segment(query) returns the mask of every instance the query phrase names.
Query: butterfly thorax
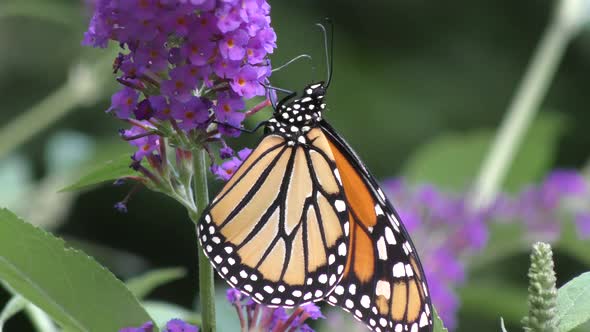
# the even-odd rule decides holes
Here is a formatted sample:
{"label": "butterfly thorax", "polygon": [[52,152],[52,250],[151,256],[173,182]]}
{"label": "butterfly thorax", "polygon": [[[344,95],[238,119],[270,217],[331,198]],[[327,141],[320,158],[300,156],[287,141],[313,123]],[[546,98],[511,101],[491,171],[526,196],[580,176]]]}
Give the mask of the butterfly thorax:
{"label": "butterfly thorax", "polygon": [[277,106],[273,115],[266,126],[266,131],[272,133],[280,135],[286,138],[289,145],[302,144],[307,144],[306,134],[312,129],[318,126],[318,124],[322,119],[322,112],[326,106],[323,100],[325,92],[322,82],[309,85],[304,90],[301,98],[292,99],[292,96],[283,99]]}

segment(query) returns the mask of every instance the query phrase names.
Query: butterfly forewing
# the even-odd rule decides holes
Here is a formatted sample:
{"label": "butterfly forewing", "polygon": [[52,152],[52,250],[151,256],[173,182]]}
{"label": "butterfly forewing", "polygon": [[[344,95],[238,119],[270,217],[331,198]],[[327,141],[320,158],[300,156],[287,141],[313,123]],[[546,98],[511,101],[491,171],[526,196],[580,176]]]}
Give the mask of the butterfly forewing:
{"label": "butterfly forewing", "polygon": [[320,130],[316,129],[308,133],[309,145],[289,145],[283,136],[270,134],[265,137],[212,202],[199,226],[199,238],[206,254],[221,276],[233,286],[252,297],[255,301],[269,305],[293,306],[322,299],[333,289],[342,276],[346,262],[349,229],[345,228],[348,218],[342,185],[336,171],[336,166],[326,138]]}
{"label": "butterfly forewing", "polygon": [[329,303],[339,306],[350,312],[374,331],[396,331],[424,332],[432,330],[431,306],[424,274],[414,247],[407,233],[393,208],[386,198],[375,180],[349,146],[335,132],[328,124],[323,123],[322,127],[326,134],[342,180],[351,222],[349,244],[349,254],[343,278],[327,299]]}

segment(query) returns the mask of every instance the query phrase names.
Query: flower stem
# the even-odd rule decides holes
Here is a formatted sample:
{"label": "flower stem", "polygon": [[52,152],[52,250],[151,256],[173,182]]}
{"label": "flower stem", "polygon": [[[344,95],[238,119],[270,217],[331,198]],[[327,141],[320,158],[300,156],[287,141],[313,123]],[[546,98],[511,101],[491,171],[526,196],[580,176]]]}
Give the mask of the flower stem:
{"label": "flower stem", "polygon": [[[202,331],[207,332],[216,332],[215,309],[215,299],[214,276],[212,267],[208,259],[205,255],[200,245],[199,241],[197,241],[199,276],[199,289],[202,314]],[[193,151],[193,188],[195,201],[198,213],[196,214],[191,214],[191,219],[197,224],[200,218],[200,215],[207,206],[209,202],[207,180],[206,151],[203,149]]]}
{"label": "flower stem", "polygon": [[532,122],[545,96],[552,81],[569,42],[578,30],[571,14],[572,0],[561,0],[556,7],[553,21],[548,25],[523,78],[510,104],[488,155],[482,166],[479,174],[475,182],[472,206],[475,209],[487,207],[496,197],[526,133]]}

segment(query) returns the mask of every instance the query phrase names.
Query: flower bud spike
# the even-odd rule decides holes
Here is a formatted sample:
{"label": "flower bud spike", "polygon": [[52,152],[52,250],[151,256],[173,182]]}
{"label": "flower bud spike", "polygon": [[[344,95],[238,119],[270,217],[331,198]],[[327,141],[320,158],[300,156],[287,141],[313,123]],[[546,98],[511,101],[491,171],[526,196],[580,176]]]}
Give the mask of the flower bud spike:
{"label": "flower bud spike", "polygon": [[557,311],[556,306],[557,298],[556,279],[554,269],[553,257],[550,244],[539,242],[533,245],[531,256],[531,263],[528,274],[529,278],[529,296],[528,300],[529,312],[528,316],[523,319],[524,330],[532,332],[557,332]]}

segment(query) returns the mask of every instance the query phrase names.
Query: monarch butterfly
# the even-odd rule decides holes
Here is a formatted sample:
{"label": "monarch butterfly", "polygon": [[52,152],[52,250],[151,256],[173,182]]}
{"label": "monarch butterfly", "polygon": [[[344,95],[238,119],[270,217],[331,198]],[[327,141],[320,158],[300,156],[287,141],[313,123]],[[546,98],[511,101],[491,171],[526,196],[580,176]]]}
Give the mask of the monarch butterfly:
{"label": "monarch butterfly", "polygon": [[415,249],[398,215],[372,175],[349,145],[323,118],[322,112],[327,108],[323,98],[331,80],[331,69],[327,82],[309,84],[298,99],[293,92],[275,105],[272,118],[266,122],[263,136],[258,145],[203,213],[199,226],[199,239],[206,255],[221,277],[257,302],[270,306],[294,307],[305,303],[324,300],[351,313],[373,331],[417,332],[432,331],[433,324],[431,304],[424,273]]}

